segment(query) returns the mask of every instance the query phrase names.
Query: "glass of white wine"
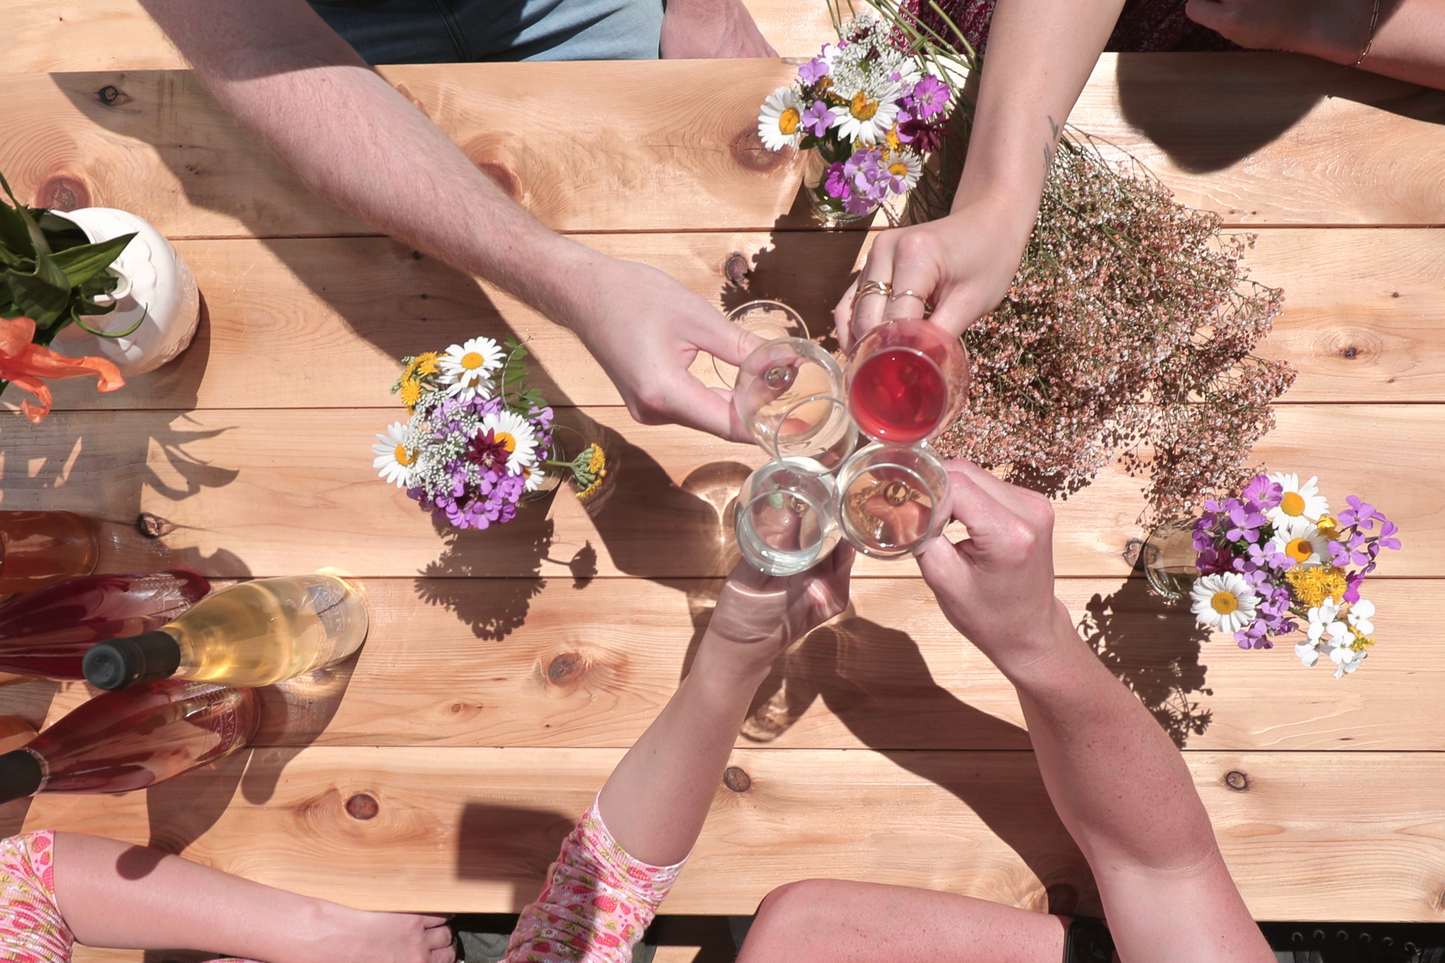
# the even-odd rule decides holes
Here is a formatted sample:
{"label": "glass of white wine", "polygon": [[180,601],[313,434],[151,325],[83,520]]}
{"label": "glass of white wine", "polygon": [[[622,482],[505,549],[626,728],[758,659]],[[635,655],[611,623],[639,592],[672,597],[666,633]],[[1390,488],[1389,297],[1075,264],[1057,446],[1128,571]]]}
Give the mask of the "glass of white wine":
{"label": "glass of white wine", "polygon": [[816,471],[816,465],[789,460],[774,460],[756,470],[744,483],[738,495],[735,526],[740,552],[750,565],[769,575],[784,576],[801,573],[831,552],[840,539],[837,492],[832,476]]}
{"label": "glass of white wine", "polygon": [[797,464],[812,463],[819,472],[835,472],[852,452],[859,434],[847,407],[843,370],[830,354],[811,341],[795,338],[779,338],[766,343],[750,353],[739,370],[733,392],[734,410],[760,446],[773,457]]}
{"label": "glass of white wine", "polygon": [[[755,300],[739,306],[728,312],[727,319],[741,328],[766,340],[785,338],[810,339],[810,333],[804,320],[798,312],[782,302],[770,300]],[[714,356],[713,361],[714,371],[724,385],[733,386],[737,373],[737,367]]]}
{"label": "glass of white wine", "polygon": [[930,448],[920,445],[907,447],[874,443],[857,450],[838,471],[837,487],[843,536],[858,550],[875,558],[894,559],[915,554],[921,546],[941,532],[951,515],[948,472]]}

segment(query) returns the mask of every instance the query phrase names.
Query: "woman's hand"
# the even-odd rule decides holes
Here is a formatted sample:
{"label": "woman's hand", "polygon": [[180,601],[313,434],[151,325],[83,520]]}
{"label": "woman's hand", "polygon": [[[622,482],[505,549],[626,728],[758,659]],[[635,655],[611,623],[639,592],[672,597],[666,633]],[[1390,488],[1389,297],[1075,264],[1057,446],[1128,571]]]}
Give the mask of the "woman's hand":
{"label": "woman's hand", "polygon": [[[1018,203],[985,197],[963,206],[945,218],[878,234],[859,277],[834,308],[838,339],[845,350],[870,329],[895,318],[925,316],[925,304],[932,309],[930,321],[957,335],[998,305],[1010,287],[1033,225],[1032,211],[1020,211]],[[891,285],[891,295],[870,293],[855,301],[855,292],[868,281]]]}
{"label": "woman's hand", "polygon": [[738,563],[723,586],[706,633],[702,648],[711,650],[723,663],[743,673],[765,672],[778,655],[810,631],[842,612],[848,604],[850,572],[855,553],[849,545],[840,543],[830,555],[802,574],[785,577],[765,576],[743,560]]}

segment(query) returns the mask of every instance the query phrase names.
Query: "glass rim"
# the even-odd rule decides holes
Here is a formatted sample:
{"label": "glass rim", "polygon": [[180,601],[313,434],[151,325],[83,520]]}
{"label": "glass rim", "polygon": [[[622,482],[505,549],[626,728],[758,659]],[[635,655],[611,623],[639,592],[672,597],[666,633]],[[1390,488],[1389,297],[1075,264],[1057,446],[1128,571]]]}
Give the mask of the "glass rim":
{"label": "glass rim", "polygon": [[[924,444],[900,445],[875,440],[855,451],[839,468],[837,482],[840,524],[845,540],[863,554],[882,559],[895,559],[915,554],[919,547],[935,537],[934,526],[939,517],[939,502],[936,498],[931,505],[926,506],[928,521],[919,537],[913,541],[885,549],[866,544],[852,524],[846,509],[846,500],[853,482],[866,471],[878,468],[890,468],[904,472],[917,481],[920,490],[931,491],[932,487],[919,469],[912,466],[885,461],[869,462],[876,455],[888,453],[915,457],[943,472],[947,483],[947,469],[934,452]],[[850,473],[845,479],[844,470]]]}
{"label": "glass rim", "polygon": [[[781,437],[782,426],[786,423],[789,415],[803,406],[822,402],[832,405],[835,412],[840,412],[844,420],[843,434],[839,441],[815,454],[826,454],[832,451],[837,444],[842,443],[846,446],[834,466],[812,474],[832,475],[837,473],[857,449],[858,429],[852,418],[850,407],[846,399],[829,394],[815,394],[799,400],[780,414],[777,428],[768,435],[772,443],[769,453],[779,462],[785,462],[790,459],[808,459],[817,461],[816,456],[794,452],[784,452]],[[831,414],[813,429],[816,436],[837,414]]]}

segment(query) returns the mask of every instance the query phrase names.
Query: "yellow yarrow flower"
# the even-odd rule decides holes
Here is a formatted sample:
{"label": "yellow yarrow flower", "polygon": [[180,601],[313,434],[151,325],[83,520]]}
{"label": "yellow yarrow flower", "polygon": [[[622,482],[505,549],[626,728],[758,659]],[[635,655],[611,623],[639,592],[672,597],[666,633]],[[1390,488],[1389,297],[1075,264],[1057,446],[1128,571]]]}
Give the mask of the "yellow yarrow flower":
{"label": "yellow yarrow flower", "polygon": [[1295,599],[1302,605],[1308,608],[1318,607],[1326,598],[1332,599],[1337,603],[1341,602],[1347,587],[1343,570],[1333,566],[1317,566],[1309,568],[1297,565],[1285,571],[1285,577],[1290,586]]}
{"label": "yellow yarrow flower", "polygon": [[439,373],[438,361],[441,355],[436,352],[425,352],[414,359],[412,366],[417,374],[424,375],[433,375]]}
{"label": "yellow yarrow flower", "polygon": [[420,382],[415,379],[403,379],[400,384],[399,392],[401,401],[409,408],[414,408],[421,398],[422,390]]}

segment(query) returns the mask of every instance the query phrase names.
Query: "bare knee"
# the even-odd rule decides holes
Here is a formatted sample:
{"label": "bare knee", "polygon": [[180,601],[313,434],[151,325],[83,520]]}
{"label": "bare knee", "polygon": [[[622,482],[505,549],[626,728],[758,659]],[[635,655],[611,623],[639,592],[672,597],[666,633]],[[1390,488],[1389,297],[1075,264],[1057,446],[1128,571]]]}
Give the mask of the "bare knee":
{"label": "bare knee", "polygon": [[768,963],[773,960],[786,960],[790,963],[805,963],[826,958],[828,946],[827,935],[835,930],[838,901],[835,897],[840,888],[847,885],[843,880],[811,879],[785,884],[771,891],[760,904],[738,959],[738,963]]}

